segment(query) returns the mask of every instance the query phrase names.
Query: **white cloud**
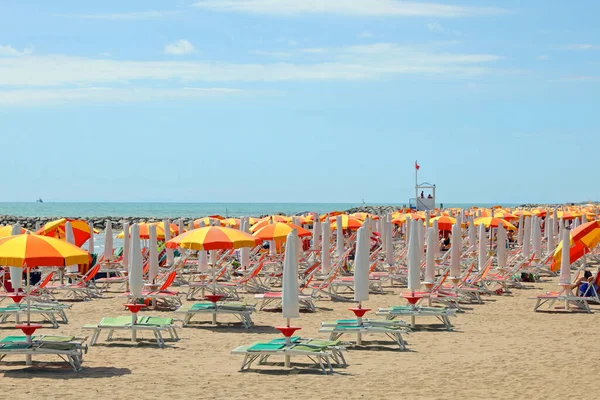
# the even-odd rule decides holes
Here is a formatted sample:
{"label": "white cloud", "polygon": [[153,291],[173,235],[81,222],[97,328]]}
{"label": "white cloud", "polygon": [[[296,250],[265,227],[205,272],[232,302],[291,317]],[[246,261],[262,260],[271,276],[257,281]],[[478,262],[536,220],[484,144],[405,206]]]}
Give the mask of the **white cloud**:
{"label": "white cloud", "polygon": [[309,62],[303,59],[299,62],[247,63],[174,61],[128,61],[109,59],[98,59],[58,55],[0,58],[0,86],[19,87],[120,84],[147,81],[203,82],[229,82],[343,80],[383,79],[404,74],[427,77],[434,76],[450,79],[457,79],[494,72],[486,65],[503,58],[492,54],[463,54],[440,52],[421,46],[414,48],[387,43],[324,49],[304,49],[296,53],[310,52],[316,60]]}
{"label": "white cloud", "polygon": [[413,17],[466,17],[471,16],[505,14],[507,10],[490,7],[474,7],[410,1],[386,0],[204,0],[194,3],[195,7],[216,11],[274,15],[319,14],[334,14],[352,16]]}
{"label": "white cloud", "polygon": [[31,54],[34,50],[30,47],[28,47],[22,50],[23,51],[18,51],[18,50],[9,45],[0,45],[0,56],[23,56]]}
{"label": "white cloud", "polygon": [[600,50],[600,45],[588,44],[569,44],[571,45],[561,46],[560,49],[565,50],[581,51],[592,50]]}
{"label": "white cloud", "polygon": [[165,46],[164,51],[165,54],[176,55],[182,55],[189,54],[195,52],[195,46],[187,40],[178,40],[174,42]]}
{"label": "white cloud", "polygon": [[442,25],[439,22],[435,21],[433,22],[427,23],[426,25],[429,31],[434,32],[442,32],[444,29]]}
{"label": "white cloud", "polygon": [[362,38],[371,38],[375,36],[371,33],[372,32],[367,31],[364,31],[357,35],[357,37]]}
{"label": "white cloud", "polygon": [[63,17],[84,19],[101,20],[135,20],[152,19],[164,17],[178,14],[180,11],[139,11],[141,12],[118,13],[96,14],[55,14],[52,16],[59,17]]}
{"label": "white cloud", "polygon": [[545,55],[541,55],[536,57],[536,59],[539,61],[547,61],[551,58],[549,56]]}
{"label": "white cloud", "polygon": [[219,97],[246,94],[244,90],[229,88],[191,88],[169,89],[135,88],[121,88],[92,87],[88,88],[66,89],[32,89],[0,91],[0,106],[21,106],[52,105],[76,102],[121,102],[125,103],[173,99],[177,98],[194,99],[209,97]]}

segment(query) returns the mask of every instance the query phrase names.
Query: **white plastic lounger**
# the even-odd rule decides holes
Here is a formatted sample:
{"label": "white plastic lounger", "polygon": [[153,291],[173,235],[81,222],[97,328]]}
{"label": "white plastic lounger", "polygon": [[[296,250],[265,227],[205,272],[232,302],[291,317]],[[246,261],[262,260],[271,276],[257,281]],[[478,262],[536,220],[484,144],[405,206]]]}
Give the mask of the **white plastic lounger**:
{"label": "white plastic lounger", "polygon": [[243,303],[218,302],[215,309],[214,303],[208,302],[200,302],[202,303],[187,304],[179,308],[175,313],[181,313],[186,315],[183,318],[183,325],[184,327],[192,325],[191,320],[196,314],[211,315],[213,318],[213,324],[216,324],[216,315],[231,315],[235,317],[242,323],[243,327],[247,329],[254,325],[250,315],[255,311],[255,306]]}

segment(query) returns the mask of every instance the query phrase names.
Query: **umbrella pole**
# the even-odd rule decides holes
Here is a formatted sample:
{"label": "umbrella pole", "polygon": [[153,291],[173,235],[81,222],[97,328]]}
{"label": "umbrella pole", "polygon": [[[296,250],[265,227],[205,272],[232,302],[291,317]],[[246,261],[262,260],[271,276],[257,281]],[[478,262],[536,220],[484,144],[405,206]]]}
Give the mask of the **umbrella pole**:
{"label": "umbrella pole", "polygon": [[[357,345],[362,345],[362,335],[360,331],[360,329],[357,333]],[[357,325],[362,325],[362,317],[358,317],[357,315]],[[362,307],[362,303],[360,300],[358,304],[358,309],[361,309]]]}
{"label": "umbrella pole", "polygon": [[[25,266],[27,269],[26,275],[27,283],[27,325],[30,325],[30,269]],[[32,365],[32,355],[27,353],[26,358],[26,365],[28,366]],[[32,339],[32,335],[30,335],[32,334],[26,335],[26,342],[31,345]]]}
{"label": "umbrella pole", "polygon": [[[286,368],[290,368],[291,366],[291,357],[286,351],[285,360],[285,366]],[[290,346],[291,344],[291,338],[287,336],[285,338],[285,342],[286,346]],[[289,329],[290,326],[290,318],[287,318],[286,320],[286,324]]]}

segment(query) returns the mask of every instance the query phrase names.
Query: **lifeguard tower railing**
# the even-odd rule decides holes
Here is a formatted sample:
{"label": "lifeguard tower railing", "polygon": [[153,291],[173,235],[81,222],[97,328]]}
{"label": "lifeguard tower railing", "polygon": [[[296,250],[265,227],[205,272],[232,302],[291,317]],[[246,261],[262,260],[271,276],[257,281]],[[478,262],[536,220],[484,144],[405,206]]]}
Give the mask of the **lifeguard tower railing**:
{"label": "lifeguard tower railing", "polygon": [[435,203],[434,198],[422,198],[418,197],[420,198],[410,198],[409,201],[409,207],[414,210],[421,211],[429,211],[435,209]]}

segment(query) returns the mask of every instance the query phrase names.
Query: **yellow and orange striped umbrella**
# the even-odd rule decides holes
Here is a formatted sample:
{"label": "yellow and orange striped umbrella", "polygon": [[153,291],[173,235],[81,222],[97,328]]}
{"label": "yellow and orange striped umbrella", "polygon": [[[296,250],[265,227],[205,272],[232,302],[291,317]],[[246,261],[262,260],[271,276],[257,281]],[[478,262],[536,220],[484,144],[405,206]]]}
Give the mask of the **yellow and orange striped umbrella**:
{"label": "yellow and orange striped umbrella", "polygon": [[416,220],[425,220],[425,216],[415,213],[406,213],[408,214],[403,214],[393,219],[392,218],[392,223],[396,225],[401,225],[405,223],[407,219]]}
{"label": "yellow and orange striped umbrella", "polygon": [[503,225],[506,230],[515,231],[518,229],[515,226],[506,220],[498,218],[492,217],[481,217],[474,220],[474,226],[478,226],[482,224],[487,228],[496,228],[500,225]]}
{"label": "yellow and orange striped umbrella", "polygon": [[[0,226],[0,238],[9,237],[7,236],[12,236],[12,228],[14,228],[10,225],[5,225],[7,226]],[[24,234],[31,231],[29,231],[25,228],[21,228],[20,233],[20,234]]]}
{"label": "yellow and orange striped umbrella", "polygon": [[[572,263],[576,261],[584,255],[589,252],[600,243],[600,221],[592,221],[581,225],[574,229],[570,233],[570,262]],[[555,251],[553,256],[553,260],[551,264],[551,271],[558,271],[560,268],[562,260],[562,253],[563,249],[562,242],[560,242]]]}
{"label": "yellow and orange striped umbrella", "polygon": [[[157,238],[159,240],[164,240],[165,236],[164,223],[162,222],[154,222],[152,223],[138,223],[139,230],[141,239],[149,239],[150,226],[156,226]],[[178,227],[174,224],[170,224],[170,233],[171,237],[176,236],[178,232]],[[124,233],[122,230],[117,236],[117,238],[124,238]],[[132,225],[129,229],[130,230],[129,234],[131,234]]]}
{"label": "yellow and orange striped umbrella", "polygon": [[[341,215],[342,225],[342,229],[346,230],[348,229],[353,230],[357,230],[363,225],[364,221],[347,215]],[[333,230],[337,229],[337,216],[330,218],[331,226],[329,227]]]}
{"label": "yellow and orange striped umbrella", "polygon": [[531,210],[532,214],[533,214],[539,217],[545,217],[547,214],[547,210],[539,208],[538,208]]}
{"label": "yellow and orange striped umbrella", "polygon": [[[89,224],[83,220],[75,220],[66,218],[62,218],[57,220],[51,221],[42,226],[36,233],[36,234],[44,236],[57,238],[59,239],[66,240],[66,223],[70,221],[75,239],[75,246],[81,246],[91,237]],[[99,233],[99,231],[94,228],[94,233]]]}
{"label": "yellow and orange striped umbrella", "polygon": [[262,240],[251,235],[251,234],[235,229],[217,226],[208,226],[189,231],[175,237],[167,242],[167,247],[174,249],[178,247],[195,250],[208,250],[231,249],[236,249],[244,247],[254,247],[261,244]]}
{"label": "yellow and orange striped umbrella", "polygon": [[521,209],[517,209],[519,210],[515,210],[512,214],[518,217],[522,216],[521,215],[525,218],[530,217],[534,214],[533,213],[529,211]]}
{"label": "yellow and orange striped umbrella", "polygon": [[194,228],[198,228],[200,227],[200,223],[203,222],[205,226],[221,226],[222,224],[222,219],[210,217],[205,217],[194,220]]}
{"label": "yellow and orange striped umbrella", "polygon": [[255,232],[254,236],[263,240],[284,240],[291,231],[296,228],[299,237],[308,237],[312,235],[310,231],[297,225],[278,222],[267,225]]}
{"label": "yellow and orange striped umbrella", "polygon": [[277,215],[273,215],[271,216],[265,217],[261,219],[260,220],[250,227],[250,232],[255,232],[267,225],[275,222],[290,223],[292,222],[291,218],[285,216]]}
{"label": "yellow and orange striped umbrella", "polygon": [[434,221],[438,220],[438,230],[445,231],[451,231],[454,224],[456,224],[456,219],[452,217],[446,216],[439,216],[429,220],[429,227],[433,226]]}
{"label": "yellow and orange striped umbrella", "polygon": [[581,217],[582,215],[581,213],[573,211],[559,211],[557,212],[557,216],[560,220],[561,218],[564,220],[573,220],[573,219]]}
{"label": "yellow and orange striped umbrella", "polygon": [[17,267],[62,266],[80,264],[88,264],[90,261],[89,253],[66,241],[51,237],[31,234],[21,234],[0,239],[0,265]]}
{"label": "yellow and orange striped umbrella", "polygon": [[356,213],[350,214],[350,216],[354,217],[363,221],[364,221],[368,218],[372,219],[373,220],[379,220],[379,216],[370,213],[362,212],[358,212]]}
{"label": "yellow and orange striped umbrella", "polygon": [[517,220],[520,218],[512,213],[506,212],[501,211],[499,212],[494,213],[493,217],[496,218],[503,219],[508,221],[512,221]]}
{"label": "yellow and orange striped umbrella", "polygon": [[236,218],[227,218],[220,221],[222,225],[228,227],[232,228],[239,229],[241,223],[240,219]]}

